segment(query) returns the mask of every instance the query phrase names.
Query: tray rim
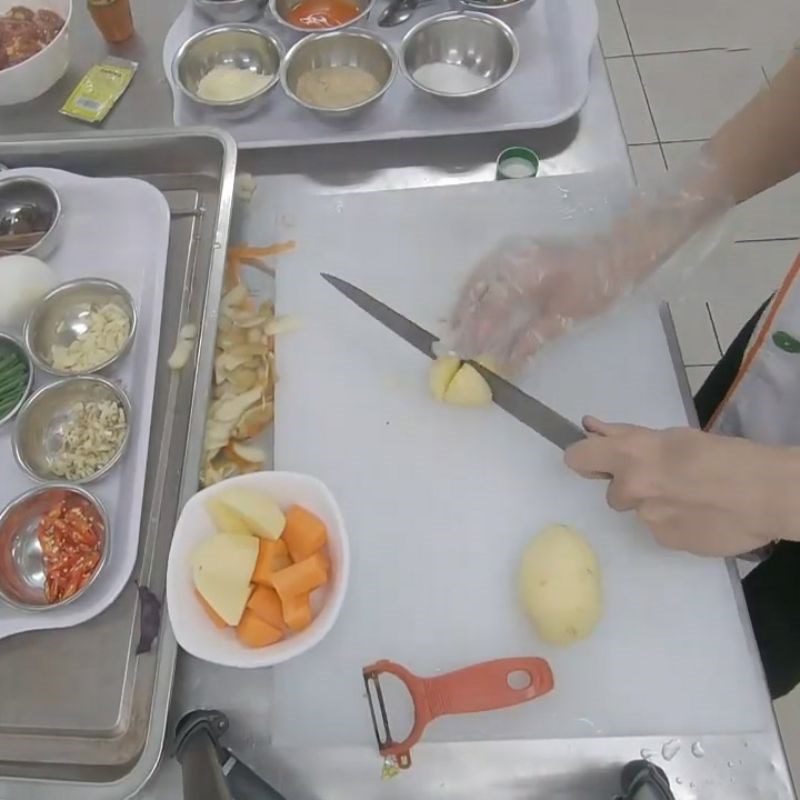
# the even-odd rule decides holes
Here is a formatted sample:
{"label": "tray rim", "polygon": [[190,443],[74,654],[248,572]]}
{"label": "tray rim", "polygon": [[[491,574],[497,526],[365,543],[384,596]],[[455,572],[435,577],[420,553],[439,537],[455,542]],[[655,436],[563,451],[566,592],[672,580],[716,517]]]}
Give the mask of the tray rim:
{"label": "tray rim", "polygon": [[[79,159],[81,151],[123,144],[133,149],[151,144],[190,139],[212,139],[221,147],[219,190],[219,201],[215,208],[214,240],[208,270],[208,280],[202,306],[201,330],[197,342],[197,366],[192,384],[192,406],[189,412],[188,433],[184,449],[182,476],[179,491],[179,509],[198,489],[198,477],[203,451],[203,435],[213,368],[214,345],[225,264],[225,250],[230,230],[237,156],[236,142],[228,132],[210,125],[188,128],[141,129],[115,132],[77,131],[73,134],[49,134],[2,140],[3,154],[10,155],[13,150],[28,152],[40,146],[44,155],[57,155],[74,148]],[[17,798],[38,798],[45,792],[57,791],[61,800],[130,797],[140,790],[158,768],[163,747],[174,679],[178,647],[164,612],[161,631],[157,644],[157,659],[144,746],[129,771],[118,779],[104,782],[37,779],[0,776],[0,788],[13,789]]]}

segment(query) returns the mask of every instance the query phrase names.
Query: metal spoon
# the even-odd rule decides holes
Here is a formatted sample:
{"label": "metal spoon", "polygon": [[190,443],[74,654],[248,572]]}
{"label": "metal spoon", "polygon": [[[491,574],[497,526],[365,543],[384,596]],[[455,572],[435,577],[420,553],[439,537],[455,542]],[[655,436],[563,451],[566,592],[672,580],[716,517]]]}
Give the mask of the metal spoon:
{"label": "metal spoon", "polygon": [[381,27],[394,27],[402,24],[412,17],[416,10],[420,7],[431,3],[435,0],[391,0],[378,18],[378,25]]}

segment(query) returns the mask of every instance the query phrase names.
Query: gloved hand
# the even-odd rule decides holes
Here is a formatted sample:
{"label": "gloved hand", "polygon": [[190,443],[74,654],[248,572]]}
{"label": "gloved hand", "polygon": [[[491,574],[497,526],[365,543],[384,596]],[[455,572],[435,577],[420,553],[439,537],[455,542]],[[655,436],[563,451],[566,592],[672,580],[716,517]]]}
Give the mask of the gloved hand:
{"label": "gloved hand", "polygon": [[565,456],[566,465],[586,478],[611,478],[607,494],[608,504],[617,511],[634,511],[665,547],[711,556],[732,556],[758,549],[777,539],[800,539],[800,502],[791,488],[800,477],[800,449],[764,446],[744,439],[716,435],[689,428],[654,430],[632,425],[607,423],[587,417],[583,423],[591,436],[567,449]]}
{"label": "gloved hand", "polygon": [[628,275],[614,259],[610,241],[601,237],[575,242],[518,237],[504,241],[481,261],[463,290],[452,316],[454,337],[451,341],[452,349],[464,358],[490,357],[509,371],[513,371],[546,342],[569,330],[575,322],[598,314],[626,291],[629,280]]}
{"label": "gloved hand", "polygon": [[497,364],[512,370],[548,341],[564,333],[577,323],[602,312],[651,274],[688,238],[735,204],[710,155],[702,150],[680,169],[670,172],[662,182],[646,192],[636,191],[625,210],[605,231],[571,239],[520,237],[504,241],[480,261],[463,289],[451,318],[452,333],[444,338],[447,347],[466,359],[490,355]]}

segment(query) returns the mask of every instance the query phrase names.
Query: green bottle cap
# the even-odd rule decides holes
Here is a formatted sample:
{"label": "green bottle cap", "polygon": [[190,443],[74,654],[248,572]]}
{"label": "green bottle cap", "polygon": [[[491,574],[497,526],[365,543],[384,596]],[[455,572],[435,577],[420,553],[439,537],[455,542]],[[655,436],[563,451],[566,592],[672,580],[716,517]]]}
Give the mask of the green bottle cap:
{"label": "green bottle cap", "polygon": [[507,148],[500,153],[496,162],[496,180],[503,180],[535,177],[538,173],[539,163],[539,157],[534,151],[525,147],[515,146]]}

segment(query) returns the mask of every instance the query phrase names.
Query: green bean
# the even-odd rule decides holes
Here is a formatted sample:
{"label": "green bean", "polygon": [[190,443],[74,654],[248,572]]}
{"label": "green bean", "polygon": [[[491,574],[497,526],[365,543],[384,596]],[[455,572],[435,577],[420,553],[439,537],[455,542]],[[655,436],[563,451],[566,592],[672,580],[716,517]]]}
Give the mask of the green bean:
{"label": "green bean", "polygon": [[22,372],[6,377],[0,375],[0,395],[10,390],[13,390],[17,387],[24,386],[27,380],[27,372]]}

